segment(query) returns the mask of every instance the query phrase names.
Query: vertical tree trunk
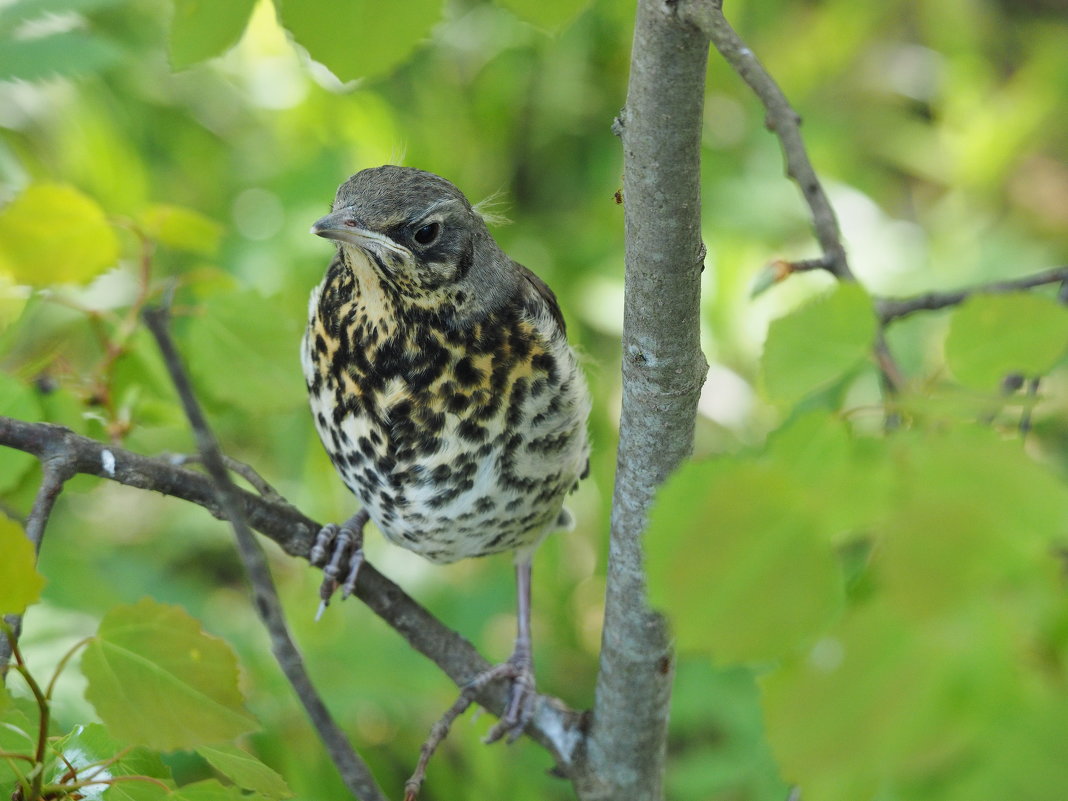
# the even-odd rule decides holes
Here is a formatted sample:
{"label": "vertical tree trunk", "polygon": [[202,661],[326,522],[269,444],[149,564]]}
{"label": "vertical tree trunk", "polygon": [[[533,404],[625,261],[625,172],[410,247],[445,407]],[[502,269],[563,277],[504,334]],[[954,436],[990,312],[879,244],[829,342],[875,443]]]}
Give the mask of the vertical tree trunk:
{"label": "vertical tree trunk", "polygon": [[674,2],[639,0],[627,101],[617,126],[624,148],[624,192],[626,231],[626,291],[623,348],[623,402],[612,519],[602,654],[587,759],[593,780],[576,782],[583,800],[658,801],[661,797],[673,658],[667,623],[646,602],[642,536],[655,490],[691,451],[697,402],[707,369],[699,344],[700,281],[704,252],[700,234],[700,145],[708,38],[678,18]]}

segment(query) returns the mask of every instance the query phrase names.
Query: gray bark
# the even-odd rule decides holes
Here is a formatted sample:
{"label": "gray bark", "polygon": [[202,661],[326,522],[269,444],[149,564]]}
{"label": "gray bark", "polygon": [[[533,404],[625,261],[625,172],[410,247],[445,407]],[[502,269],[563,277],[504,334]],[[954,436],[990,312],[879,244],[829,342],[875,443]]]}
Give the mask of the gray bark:
{"label": "gray bark", "polygon": [[587,778],[575,782],[583,801],[606,799],[653,801],[661,798],[673,664],[670,635],[665,620],[647,606],[642,538],[655,490],[691,451],[697,403],[707,368],[699,343],[700,278],[704,254],[700,231],[700,145],[708,38],[678,17],[675,6],[662,0],[639,0],[627,101],[616,127],[623,141],[626,244],[626,289],[623,349],[623,401],[612,517],[602,654],[587,754]]}

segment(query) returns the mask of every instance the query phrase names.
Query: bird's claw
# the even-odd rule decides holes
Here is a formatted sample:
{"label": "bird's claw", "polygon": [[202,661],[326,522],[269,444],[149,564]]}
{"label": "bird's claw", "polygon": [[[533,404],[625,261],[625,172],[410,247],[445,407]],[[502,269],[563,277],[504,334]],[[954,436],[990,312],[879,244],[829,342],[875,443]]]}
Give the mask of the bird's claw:
{"label": "bird's claw", "polygon": [[482,742],[489,744],[496,742],[507,735],[506,742],[510,744],[522,735],[535,713],[537,697],[532,662],[529,656],[514,654],[508,661],[494,666],[475,677],[463,690],[467,693],[472,693],[496,680],[505,679],[509,681],[509,689],[504,711],[499,720],[487,734]]}
{"label": "bird's claw", "polygon": [[[360,568],[364,561],[363,547],[363,529],[368,519],[367,513],[362,510],[340,525],[332,523],[324,526],[317,535],[309,556],[310,564],[323,568],[324,578],[320,586],[320,604],[316,619],[321,616],[335,591],[340,587],[343,600],[354,592]],[[344,574],[344,581],[339,581]]]}

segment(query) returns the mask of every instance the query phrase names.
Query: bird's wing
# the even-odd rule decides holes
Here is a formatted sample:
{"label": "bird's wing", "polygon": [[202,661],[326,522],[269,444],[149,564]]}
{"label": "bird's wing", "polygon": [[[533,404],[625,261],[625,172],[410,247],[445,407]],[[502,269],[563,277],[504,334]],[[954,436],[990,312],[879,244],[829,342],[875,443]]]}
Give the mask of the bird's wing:
{"label": "bird's wing", "polygon": [[553,291],[542,279],[529,269],[517,262],[513,262],[518,269],[520,274],[548,307],[554,319],[559,326],[562,333],[566,333],[566,325],[556,297]]}

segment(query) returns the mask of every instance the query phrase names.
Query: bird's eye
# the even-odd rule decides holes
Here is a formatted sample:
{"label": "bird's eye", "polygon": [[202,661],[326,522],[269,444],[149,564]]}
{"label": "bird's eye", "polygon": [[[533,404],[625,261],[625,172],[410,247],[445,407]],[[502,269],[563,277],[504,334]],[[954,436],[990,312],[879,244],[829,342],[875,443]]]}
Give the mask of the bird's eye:
{"label": "bird's eye", "polygon": [[441,227],[440,223],[436,222],[432,222],[423,226],[416,230],[413,236],[414,241],[420,245],[427,246],[431,244],[438,238]]}

